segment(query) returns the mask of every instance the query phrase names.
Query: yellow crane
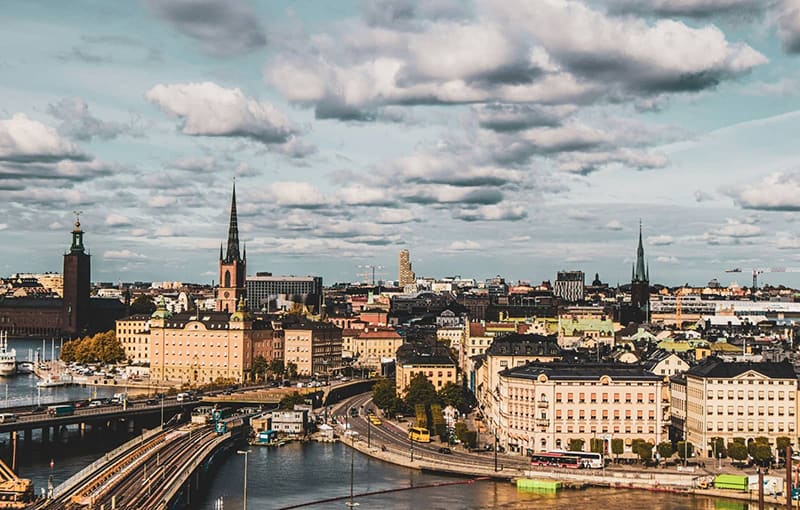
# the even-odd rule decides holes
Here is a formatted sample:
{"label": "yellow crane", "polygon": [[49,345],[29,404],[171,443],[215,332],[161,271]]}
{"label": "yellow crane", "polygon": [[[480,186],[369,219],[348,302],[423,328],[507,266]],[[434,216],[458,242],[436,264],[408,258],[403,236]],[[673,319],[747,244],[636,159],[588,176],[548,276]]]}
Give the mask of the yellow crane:
{"label": "yellow crane", "polygon": [[19,478],[0,458],[0,509],[22,509],[27,508],[34,499],[34,492],[31,480]]}

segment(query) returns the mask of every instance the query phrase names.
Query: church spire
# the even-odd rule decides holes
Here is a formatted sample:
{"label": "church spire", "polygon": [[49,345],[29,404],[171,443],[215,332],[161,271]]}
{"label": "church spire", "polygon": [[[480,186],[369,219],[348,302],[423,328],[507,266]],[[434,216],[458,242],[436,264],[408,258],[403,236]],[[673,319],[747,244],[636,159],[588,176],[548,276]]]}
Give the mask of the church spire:
{"label": "church spire", "polygon": [[635,269],[634,280],[641,281],[648,281],[647,269],[645,264],[643,244],[642,233],[642,228],[641,221],[640,219],[639,230],[639,236]]}
{"label": "church spire", "polygon": [[229,263],[233,261],[240,261],[239,245],[238,222],[236,204],[235,181],[234,179],[232,198],[231,202],[230,217],[227,246],[227,251],[225,261]]}

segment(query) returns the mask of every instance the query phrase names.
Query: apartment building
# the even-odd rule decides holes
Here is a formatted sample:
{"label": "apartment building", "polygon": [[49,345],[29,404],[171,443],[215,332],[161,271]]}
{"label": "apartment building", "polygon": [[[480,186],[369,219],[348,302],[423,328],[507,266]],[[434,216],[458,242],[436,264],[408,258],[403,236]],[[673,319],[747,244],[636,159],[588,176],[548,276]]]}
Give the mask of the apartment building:
{"label": "apartment building", "polygon": [[456,363],[451,357],[447,349],[441,346],[435,345],[404,344],[397,351],[396,374],[396,392],[398,396],[403,396],[412,378],[418,373],[424,374],[437,391],[449,383],[456,383],[458,379]]}
{"label": "apartment building", "polygon": [[798,381],[792,366],[788,361],[776,362],[728,362],[716,357],[710,357],[680,376],[670,378],[673,434],[691,442],[697,451],[705,451],[707,456],[714,456],[710,445],[712,437],[722,437],[726,443],[736,437],[741,437],[747,440],[762,436],[769,438],[774,447],[776,437],[785,436],[793,439],[797,437],[797,399]]}
{"label": "apartment building", "polygon": [[663,414],[662,395],[663,378],[653,374],[635,365],[611,363],[533,363],[501,371],[498,375],[498,411],[488,425],[496,428],[501,444],[511,452],[523,454],[528,452],[567,448],[570,439],[584,439],[584,449],[588,450],[591,439],[602,439],[605,453],[611,452],[611,441],[616,438],[623,439],[628,451],[633,440],[639,438],[656,444],[664,440],[663,423],[669,418]]}
{"label": "apartment building", "polygon": [[115,335],[125,352],[125,356],[131,363],[140,364],[145,364],[150,362],[149,350],[150,338],[150,315],[144,314],[137,314],[122,319],[118,319],[115,324]]}
{"label": "apartment building", "polygon": [[359,331],[356,336],[349,338],[349,348],[355,361],[354,366],[358,368],[365,368],[372,372],[382,373],[382,365],[395,360],[397,350],[403,343],[403,338],[391,327],[368,327],[363,330]]}
{"label": "apartment building", "polygon": [[331,323],[299,319],[295,321],[283,321],[283,332],[284,360],[285,364],[294,363],[297,367],[297,375],[310,376],[328,376],[337,372],[342,367],[342,330]]}

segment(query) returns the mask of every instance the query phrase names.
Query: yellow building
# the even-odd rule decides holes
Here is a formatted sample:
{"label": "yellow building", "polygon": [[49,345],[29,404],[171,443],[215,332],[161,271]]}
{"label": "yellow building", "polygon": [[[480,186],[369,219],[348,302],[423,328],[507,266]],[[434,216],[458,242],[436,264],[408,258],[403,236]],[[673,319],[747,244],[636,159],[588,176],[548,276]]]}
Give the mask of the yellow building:
{"label": "yellow building", "polygon": [[115,333],[117,338],[125,352],[126,358],[132,363],[137,363],[141,364],[150,362],[149,350],[150,340],[150,316],[145,314],[139,314],[130,316],[116,321]]}
{"label": "yellow building", "polygon": [[397,351],[396,374],[396,393],[399,397],[404,395],[412,379],[416,374],[421,373],[431,382],[437,391],[441,389],[449,383],[458,383],[458,376],[456,364],[445,348],[436,346],[428,346],[422,347],[417,345],[405,344]]}
{"label": "yellow building", "polygon": [[342,330],[331,323],[299,319],[301,320],[284,322],[283,326],[284,336],[284,364],[294,363],[297,368],[297,374],[304,376],[329,376],[338,371],[342,365]]}
{"label": "yellow building", "polygon": [[243,381],[251,368],[253,357],[265,354],[254,352],[254,343],[261,345],[270,345],[274,334],[270,324],[263,321],[253,321],[244,309],[244,301],[240,300],[237,312],[230,314],[223,312],[199,311],[184,312],[173,315],[167,311],[162,300],[150,320],[150,372],[152,380],[194,385],[208,384],[218,379],[225,379],[239,383]]}
{"label": "yellow building", "polygon": [[367,327],[351,339],[351,346],[353,357],[355,361],[354,366],[358,368],[366,368],[374,372],[381,373],[383,363],[387,363],[395,360],[397,350],[403,343],[403,339],[393,328],[387,327]]}

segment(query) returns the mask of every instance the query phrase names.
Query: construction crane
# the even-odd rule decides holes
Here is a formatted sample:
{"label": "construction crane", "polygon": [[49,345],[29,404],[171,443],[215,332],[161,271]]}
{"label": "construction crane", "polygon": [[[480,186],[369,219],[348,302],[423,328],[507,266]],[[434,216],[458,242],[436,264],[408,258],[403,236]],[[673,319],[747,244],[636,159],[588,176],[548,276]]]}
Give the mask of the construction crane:
{"label": "construction crane", "polygon": [[356,275],[364,278],[364,283],[369,284],[370,282],[370,275],[371,277],[371,283],[374,287],[375,283],[375,276],[384,276],[388,273],[382,272],[376,272],[376,270],[380,270],[384,269],[384,266],[378,265],[357,265],[360,271]]}
{"label": "construction crane", "polygon": [[[774,267],[772,268],[752,268],[752,289],[754,293],[758,288],[758,275],[765,273],[793,273],[800,272],[800,268],[794,267]],[[741,273],[744,271],[740,268],[733,268],[725,270],[726,273]]]}

